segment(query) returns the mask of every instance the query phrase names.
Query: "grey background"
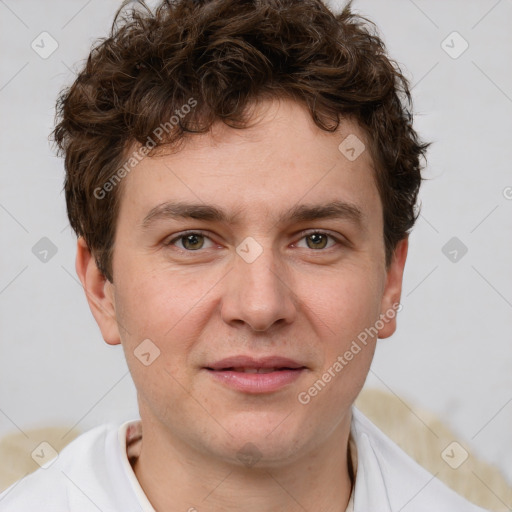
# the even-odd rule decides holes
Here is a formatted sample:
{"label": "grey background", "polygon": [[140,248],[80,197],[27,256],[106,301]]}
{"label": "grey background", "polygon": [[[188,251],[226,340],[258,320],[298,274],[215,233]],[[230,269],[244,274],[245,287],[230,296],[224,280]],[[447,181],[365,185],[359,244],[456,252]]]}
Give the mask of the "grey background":
{"label": "grey background", "polygon": [[[392,338],[380,341],[367,385],[393,392],[408,403],[436,413],[457,433],[457,441],[481,458],[500,467],[512,485],[512,262],[512,71],[511,0],[447,0],[438,2],[421,0],[355,0],[354,8],[376,22],[391,54],[413,83],[417,129],[425,139],[433,141],[421,196],[422,213],[411,237],[398,330]],[[94,38],[106,35],[119,2],[101,0],[0,0],[0,107],[1,111],[0,260],[0,435],[38,426],[65,424],[84,431],[100,423],[138,417],[134,388],[120,347],[104,344],[74,270],[75,238],[67,222],[63,193],[63,162],[55,156],[47,140],[53,122],[55,97],[61,88],[72,81],[74,65],[86,57]],[[45,30],[59,45],[45,60],[30,47],[33,41],[48,52],[52,44]],[[39,251],[49,249],[45,263]]]}

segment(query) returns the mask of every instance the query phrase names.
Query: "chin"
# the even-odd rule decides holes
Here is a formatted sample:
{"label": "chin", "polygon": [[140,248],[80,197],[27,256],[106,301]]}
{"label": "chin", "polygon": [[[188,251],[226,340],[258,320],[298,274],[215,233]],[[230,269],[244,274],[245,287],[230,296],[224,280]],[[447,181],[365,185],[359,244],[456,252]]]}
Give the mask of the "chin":
{"label": "chin", "polygon": [[227,434],[225,438],[224,455],[233,462],[249,467],[275,467],[294,462],[298,458],[305,452],[308,444],[307,433],[296,426],[282,422],[286,415],[281,414],[275,418],[276,422],[267,416],[259,418],[252,414],[251,422],[242,426],[225,425],[227,431],[232,433],[233,437]]}

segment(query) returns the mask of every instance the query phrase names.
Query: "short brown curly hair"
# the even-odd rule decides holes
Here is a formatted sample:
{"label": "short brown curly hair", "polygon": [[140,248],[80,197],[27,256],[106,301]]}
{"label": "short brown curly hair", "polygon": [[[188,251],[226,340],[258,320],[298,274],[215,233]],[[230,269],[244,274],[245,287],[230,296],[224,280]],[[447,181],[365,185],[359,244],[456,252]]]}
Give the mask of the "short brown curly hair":
{"label": "short brown curly hair", "polygon": [[[314,122],[324,130],[335,131],[344,116],[355,119],[364,131],[376,170],[376,180],[383,207],[386,266],[390,263],[396,244],[407,235],[417,219],[416,201],[421,181],[421,161],[429,144],[421,142],[412,126],[412,106],[409,85],[397,64],[388,58],[385,47],[372,22],[352,12],[350,1],[337,15],[319,0],[166,0],[152,11],[141,0],[136,8],[126,9],[126,2],[117,13],[109,37],[98,41],[73,84],[62,92],[57,102],[56,126],[52,134],[60,154],[65,156],[66,179],[64,185],[69,221],[77,236],[83,236],[100,269],[107,279],[113,281],[112,254],[116,222],[122,188],[111,180],[127,174],[126,161],[134,144],[147,145],[150,138],[154,147],[182,142],[190,134],[207,132],[215,121],[220,120],[235,128],[245,128],[250,120],[248,107],[263,97],[289,97],[307,106]],[[165,125],[165,136],[155,141],[155,128]],[[180,114],[180,109],[191,104],[195,105],[186,116]]]}

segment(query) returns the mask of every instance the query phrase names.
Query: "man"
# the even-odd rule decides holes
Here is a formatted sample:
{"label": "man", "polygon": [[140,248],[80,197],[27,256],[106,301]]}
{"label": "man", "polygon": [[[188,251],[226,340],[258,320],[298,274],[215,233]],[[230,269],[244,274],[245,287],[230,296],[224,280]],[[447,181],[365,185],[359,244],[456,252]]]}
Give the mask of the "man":
{"label": "man", "polygon": [[421,160],[427,147],[413,130],[408,83],[387,57],[383,45],[366,20],[352,13],[349,5],[336,16],[318,0],[206,1],[180,0],[162,3],[155,11],[136,10],[114,26],[111,37],[98,44],[72,86],[61,95],[55,138],[66,160],[65,190],[70,224],[78,235],[76,269],[105,342],[122,345],[137,390],[141,420],[96,427],[69,444],[50,467],[39,470],[4,492],[0,505],[4,511],[243,511],[466,512],[482,510],[462,499],[417,465],[352,406],[369,371],[377,340],[395,332],[410,230],[416,219],[415,204],[421,180]]}

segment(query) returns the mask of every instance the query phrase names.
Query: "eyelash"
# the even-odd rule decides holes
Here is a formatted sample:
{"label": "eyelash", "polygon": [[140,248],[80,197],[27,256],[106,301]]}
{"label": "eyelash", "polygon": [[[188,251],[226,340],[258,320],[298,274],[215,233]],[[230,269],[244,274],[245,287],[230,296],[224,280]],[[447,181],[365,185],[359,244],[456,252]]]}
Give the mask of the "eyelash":
{"label": "eyelash", "polygon": [[[300,236],[299,240],[311,235],[318,234],[326,236],[331,239],[335,241],[337,245],[347,245],[343,241],[328,232],[320,230],[307,230],[299,233],[298,235]],[[166,246],[171,246],[177,241],[190,235],[200,235],[211,240],[207,233],[200,230],[194,230],[190,231],[187,231],[180,234],[164,244]],[[177,247],[178,250],[182,252],[193,253],[202,251],[201,249],[195,250],[190,250],[184,249]],[[335,247],[335,245],[324,249],[311,249],[311,251],[319,252],[326,251]]]}

